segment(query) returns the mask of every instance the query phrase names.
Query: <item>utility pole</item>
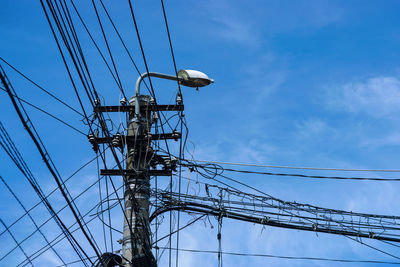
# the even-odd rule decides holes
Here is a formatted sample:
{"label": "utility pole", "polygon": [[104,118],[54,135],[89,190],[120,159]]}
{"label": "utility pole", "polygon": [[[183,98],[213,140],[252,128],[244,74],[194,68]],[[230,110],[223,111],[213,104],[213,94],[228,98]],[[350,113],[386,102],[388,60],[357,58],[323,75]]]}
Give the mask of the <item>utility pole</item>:
{"label": "utility pole", "polygon": [[[148,159],[152,156],[152,152],[149,133],[151,128],[151,112],[147,110],[147,112],[143,112],[140,117],[136,117],[134,112],[129,112],[129,121],[126,140],[127,146],[127,172],[133,171],[133,175],[127,175],[125,182],[124,202],[125,214],[124,219],[122,251],[123,261],[123,266],[156,266],[156,262],[152,254],[150,240],[149,211],[150,186],[149,165]],[[145,95],[134,96],[130,102],[131,107],[138,103],[142,107],[148,107],[149,103],[150,97]],[[139,97],[137,102],[135,97]]]}
{"label": "utility pole", "polygon": [[[177,159],[170,154],[162,155],[155,152],[152,147],[152,141],[172,139],[178,141],[183,135],[175,130],[170,133],[151,133],[152,122],[157,120],[160,111],[184,111],[181,96],[177,97],[176,105],[157,105],[156,101],[149,96],[140,94],[140,85],[143,79],[150,76],[168,80],[174,80],[185,86],[198,88],[209,85],[214,81],[205,74],[194,70],[180,70],[176,76],[151,72],[142,74],[136,82],[135,95],[126,106],[126,100],[121,101],[122,106],[108,106],[96,105],[94,113],[109,112],[128,112],[128,119],[127,132],[125,136],[118,133],[112,136],[99,137],[97,133],[88,135],[89,141],[97,153],[100,144],[107,144],[113,147],[119,147],[122,151],[126,145],[126,169],[100,169],[100,175],[109,176],[123,176],[125,189],[124,194],[124,220],[122,244],[122,266],[128,267],[156,267],[157,263],[152,253],[151,238],[151,231],[149,223],[150,191],[150,176],[171,176],[176,169]],[[120,266],[121,259],[117,254],[106,253],[102,256],[107,263],[107,267]],[[116,260],[109,261],[111,256]]]}

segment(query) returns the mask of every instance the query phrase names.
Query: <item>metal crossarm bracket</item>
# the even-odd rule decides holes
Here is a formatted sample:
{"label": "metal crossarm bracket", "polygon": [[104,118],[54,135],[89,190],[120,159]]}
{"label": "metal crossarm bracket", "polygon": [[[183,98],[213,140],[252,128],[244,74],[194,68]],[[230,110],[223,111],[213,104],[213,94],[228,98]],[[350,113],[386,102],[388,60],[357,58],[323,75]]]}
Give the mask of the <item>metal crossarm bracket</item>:
{"label": "metal crossarm bracket", "polygon": [[[121,176],[137,175],[141,173],[134,170],[128,170],[108,169],[101,169],[100,171],[100,175],[105,176]],[[149,176],[170,176],[172,175],[172,171],[170,170],[148,170],[150,171],[146,172]]]}
{"label": "metal crossarm bracket", "polygon": [[[184,110],[184,106],[183,104],[180,104],[176,105],[160,105],[156,106],[152,105],[140,107],[143,111],[147,110],[152,111],[182,111]],[[94,108],[94,112],[132,112],[136,109],[135,108],[134,106],[97,106]]]}
{"label": "metal crossarm bracket", "polygon": [[[126,141],[129,142],[139,141],[156,140],[160,140],[173,139],[177,141],[177,140],[181,138],[181,133],[174,131],[176,132],[171,133],[159,134],[151,134],[139,136],[135,137],[136,136],[127,136],[121,135],[121,139]],[[99,144],[113,142],[111,141],[115,138],[113,137],[94,137],[93,142]]]}

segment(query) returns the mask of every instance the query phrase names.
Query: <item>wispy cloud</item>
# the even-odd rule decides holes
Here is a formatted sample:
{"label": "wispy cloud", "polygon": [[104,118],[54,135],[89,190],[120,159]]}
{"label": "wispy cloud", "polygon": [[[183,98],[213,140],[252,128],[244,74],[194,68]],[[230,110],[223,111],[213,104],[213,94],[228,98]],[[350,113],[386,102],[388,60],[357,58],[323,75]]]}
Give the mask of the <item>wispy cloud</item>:
{"label": "wispy cloud", "polygon": [[223,16],[215,17],[214,20],[217,24],[215,30],[217,30],[219,36],[229,41],[232,41],[239,44],[244,45],[257,45],[259,42],[256,32],[252,29],[251,25],[248,24],[244,21],[240,20],[237,18],[232,17],[232,15],[225,15]]}
{"label": "wispy cloud", "polygon": [[234,8],[232,4],[226,1],[208,1],[207,5],[212,15],[212,20],[216,23],[212,29],[216,37],[217,37],[243,45],[250,46],[255,46],[259,44],[259,34],[254,25],[252,25],[251,21],[241,16],[239,12]]}
{"label": "wispy cloud", "polygon": [[246,46],[259,46],[263,41],[264,35],[268,36],[272,34],[281,33],[303,29],[319,29],[325,26],[340,21],[343,17],[343,10],[338,6],[331,3],[311,0],[291,2],[292,1],[269,1],[267,5],[262,1],[255,1],[249,5],[240,5],[232,1],[218,0],[210,0],[205,3],[202,3],[200,8],[207,7],[207,12],[215,23],[210,30],[214,33],[215,37]]}
{"label": "wispy cloud", "polygon": [[297,124],[297,130],[296,134],[299,138],[303,139],[312,137],[313,138],[314,138],[319,135],[324,134],[328,128],[327,124],[322,120],[317,118],[312,118],[303,121]]}
{"label": "wispy cloud", "polygon": [[383,76],[375,77],[369,78],[363,81],[351,82],[342,85],[336,88],[330,88],[328,95],[329,98],[327,102],[332,109],[339,109],[354,113],[360,113],[376,117],[390,116],[396,114],[400,111],[400,81],[397,77]]}
{"label": "wispy cloud", "polygon": [[383,146],[399,146],[400,144],[400,135],[395,128],[396,131],[388,134],[384,136],[365,138],[361,141],[360,145],[363,147],[376,148]]}
{"label": "wispy cloud", "polygon": [[245,91],[250,92],[256,90],[257,95],[257,99],[263,99],[282,85],[286,81],[287,77],[286,58],[283,56],[278,56],[272,52],[268,52],[261,55],[256,59],[245,66],[243,70],[244,75],[247,77],[246,82],[247,83],[242,86],[246,87],[250,87]]}

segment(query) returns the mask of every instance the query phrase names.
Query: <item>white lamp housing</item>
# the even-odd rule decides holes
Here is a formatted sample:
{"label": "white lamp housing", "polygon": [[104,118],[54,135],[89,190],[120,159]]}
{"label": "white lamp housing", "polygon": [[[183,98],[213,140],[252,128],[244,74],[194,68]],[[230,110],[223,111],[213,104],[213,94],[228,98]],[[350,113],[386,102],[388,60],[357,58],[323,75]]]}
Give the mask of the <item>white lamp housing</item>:
{"label": "white lamp housing", "polygon": [[199,71],[193,70],[180,70],[178,73],[178,78],[182,85],[190,87],[201,87],[206,86],[214,82],[214,80],[208,77],[206,74]]}

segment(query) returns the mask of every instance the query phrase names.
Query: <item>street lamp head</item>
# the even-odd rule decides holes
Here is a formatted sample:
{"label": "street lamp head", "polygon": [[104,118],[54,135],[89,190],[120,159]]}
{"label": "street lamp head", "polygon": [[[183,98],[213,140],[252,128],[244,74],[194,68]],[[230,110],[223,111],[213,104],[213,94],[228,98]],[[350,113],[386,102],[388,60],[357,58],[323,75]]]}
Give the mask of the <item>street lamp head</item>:
{"label": "street lamp head", "polygon": [[199,71],[193,70],[180,70],[178,73],[178,78],[182,85],[190,87],[201,87],[206,86],[214,82],[214,80],[210,78],[205,74]]}

